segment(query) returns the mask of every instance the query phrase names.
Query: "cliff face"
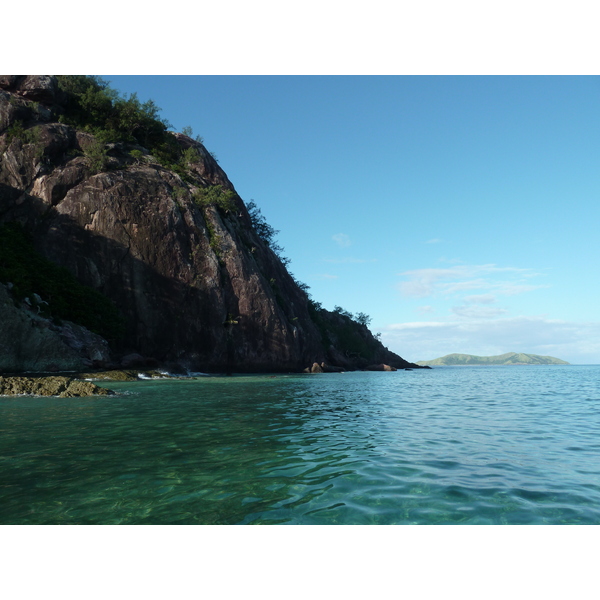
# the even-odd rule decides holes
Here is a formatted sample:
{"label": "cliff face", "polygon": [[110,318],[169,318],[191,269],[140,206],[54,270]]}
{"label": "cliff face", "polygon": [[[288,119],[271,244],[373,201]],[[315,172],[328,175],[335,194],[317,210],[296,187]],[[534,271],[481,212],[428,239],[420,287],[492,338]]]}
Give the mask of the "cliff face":
{"label": "cliff face", "polygon": [[6,286],[0,284],[0,373],[28,371],[62,371],[81,370],[97,364],[107,363],[110,359],[108,344],[103,338],[74,323],[64,322],[58,325],[40,315],[35,309],[21,308],[15,305]]}
{"label": "cliff face", "polygon": [[[177,363],[193,370],[267,371],[300,369],[319,361],[347,368],[382,361],[397,367],[413,366],[381,346],[364,326],[327,311],[316,311],[278,257],[254,229],[248,211],[226,175],[202,144],[182,134],[171,134],[188,158],[185,171],[163,167],[144,147],[128,143],[103,144],[93,135],[57,120],[64,100],[53,77],[0,76],[0,224],[16,221],[32,234],[37,251],[53,262],[67,268],[77,279],[112,299],[126,320],[124,335],[112,350],[122,354],[133,351],[162,363]],[[346,330],[364,341],[353,351],[345,347],[339,333]],[[229,200],[225,202],[206,201],[206,192],[216,190]]]}

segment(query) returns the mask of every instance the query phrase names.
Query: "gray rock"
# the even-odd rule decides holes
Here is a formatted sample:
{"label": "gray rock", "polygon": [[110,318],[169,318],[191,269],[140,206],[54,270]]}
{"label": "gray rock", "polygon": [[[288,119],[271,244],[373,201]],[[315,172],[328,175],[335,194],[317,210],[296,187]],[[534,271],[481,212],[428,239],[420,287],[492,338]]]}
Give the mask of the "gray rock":
{"label": "gray rock", "polygon": [[51,76],[27,76],[17,83],[17,92],[22,96],[30,100],[34,100],[40,102],[50,103],[55,100],[58,89],[57,83],[55,78]]}
{"label": "gray rock", "polygon": [[397,368],[391,366],[386,364],[373,364],[375,365],[370,365],[366,367],[365,368],[366,371],[386,371],[390,372],[393,371],[397,371]]}
{"label": "gray rock", "polygon": [[108,361],[109,355],[108,343],[101,337],[74,323],[64,322],[60,327],[55,325],[49,320],[37,314],[35,310],[26,310],[15,306],[6,286],[0,284],[0,373],[28,371],[60,371],[79,370],[91,366],[94,360],[98,359]]}

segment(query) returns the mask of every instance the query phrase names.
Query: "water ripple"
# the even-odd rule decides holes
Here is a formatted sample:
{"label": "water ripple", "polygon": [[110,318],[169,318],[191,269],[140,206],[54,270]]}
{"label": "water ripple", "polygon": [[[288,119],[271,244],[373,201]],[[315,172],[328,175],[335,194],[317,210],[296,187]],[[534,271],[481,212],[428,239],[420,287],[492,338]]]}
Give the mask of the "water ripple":
{"label": "water ripple", "polygon": [[0,399],[0,523],[332,524],[600,524],[600,367],[461,368],[391,373],[348,373],[343,378],[326,375],[302,376],[207,378],[197,381],[147,381],[116,384],[121,396],[89,399]]}

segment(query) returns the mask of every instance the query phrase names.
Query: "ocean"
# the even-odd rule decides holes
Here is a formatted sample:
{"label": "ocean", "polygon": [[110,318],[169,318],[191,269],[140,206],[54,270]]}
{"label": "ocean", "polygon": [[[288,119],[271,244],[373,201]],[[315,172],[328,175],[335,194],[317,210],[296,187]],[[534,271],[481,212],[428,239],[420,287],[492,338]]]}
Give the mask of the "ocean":
{"label": "ocean", "polygon": [[204,377],[182,380],[153,380],[101,384],[118,392],[114,397],[69,398],[0,397],[0,524],[420,524],[600,524],[600,365],[443,367],[410,371]]}

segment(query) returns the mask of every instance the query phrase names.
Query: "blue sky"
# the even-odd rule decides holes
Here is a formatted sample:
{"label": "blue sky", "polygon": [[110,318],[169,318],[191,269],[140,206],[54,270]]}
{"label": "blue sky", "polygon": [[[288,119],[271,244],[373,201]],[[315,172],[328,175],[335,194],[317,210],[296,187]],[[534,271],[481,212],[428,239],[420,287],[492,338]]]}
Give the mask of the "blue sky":
{"label": "blue sky", "polygon": [[599,282],[598,278],[600,203],[600,77],[564,76],[103,76],[123,94],[137,92],[141,100],[153,99],[176,131],[190,125],[216,156],[244,201],[255,200],[270,224],[280,231],[278,239],[291,261],[290,270],[328,310],[338,305],[354,313],[361,311],[372,316],[371,328],[389,348],[409,360],[429,359],[453,352],[487,355],[513,351],[552,355],[576,363],[600,363]]}

